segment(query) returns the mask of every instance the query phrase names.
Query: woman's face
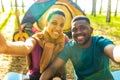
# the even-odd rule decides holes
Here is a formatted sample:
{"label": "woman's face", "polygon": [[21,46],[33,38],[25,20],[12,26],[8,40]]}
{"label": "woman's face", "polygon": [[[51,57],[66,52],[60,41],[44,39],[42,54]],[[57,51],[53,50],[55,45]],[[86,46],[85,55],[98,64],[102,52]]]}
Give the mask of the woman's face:
{"label": "woman's face", "polygon": [[47,21],[46,25],[47,29],[47,31],[51,37],[51,38],[56,39],[59,37],[63,30],[64,25],[65,21],[65,17],[61,15],[57,14],[56,14],[52,16],[49,22]]}

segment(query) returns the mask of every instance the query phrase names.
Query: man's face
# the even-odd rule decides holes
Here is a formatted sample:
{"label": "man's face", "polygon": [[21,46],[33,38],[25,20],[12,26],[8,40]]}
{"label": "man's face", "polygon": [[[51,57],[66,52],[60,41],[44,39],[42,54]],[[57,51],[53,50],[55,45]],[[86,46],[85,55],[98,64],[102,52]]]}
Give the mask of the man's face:
{"label": "man's face", "polygon": [[78,45],[82,46],[86,44],[90,39],[92,31],[92,28],[91,28],[89,23],[84,20],[79,20],[72,23],[72,36],[74,40],[78,43]]}

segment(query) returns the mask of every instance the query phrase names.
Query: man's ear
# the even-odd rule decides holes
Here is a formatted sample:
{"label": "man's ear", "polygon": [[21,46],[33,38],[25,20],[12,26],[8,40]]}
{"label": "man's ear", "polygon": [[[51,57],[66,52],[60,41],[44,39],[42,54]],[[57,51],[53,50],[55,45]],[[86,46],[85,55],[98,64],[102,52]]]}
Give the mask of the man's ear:
{"label": "man's ear", "polygon": [[93,27],[90,26],[91,34],[93,33]]}

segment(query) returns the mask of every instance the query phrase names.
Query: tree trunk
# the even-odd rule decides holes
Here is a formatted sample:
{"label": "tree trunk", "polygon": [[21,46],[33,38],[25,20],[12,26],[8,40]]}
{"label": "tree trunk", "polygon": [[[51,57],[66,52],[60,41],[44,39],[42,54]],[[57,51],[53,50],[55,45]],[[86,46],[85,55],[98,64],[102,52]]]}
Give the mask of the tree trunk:
{"label": "tree trunk", "polygon": [[22,0],[22,11],[24,14],[24,1]]}
{"label": "tree trunk", "polygon": [[102,12],[102,1],[104,0],[101,0],[100,9],[99,14],[103,13]]}
{"label": "tree trunk", "polygon": [[92,5],[92,14],[95,18],[96,14],[96,0],[93,0]]}
{"label": "tree trunk", "polygon": [[17,5],[17,0],[15,0],[15,11],[17,11],[18,3]]}
{"label": "tree trunk", "polygon": [[2,0],[1,1],[2,12],[4,12],[5,11]]}
{"label": "tree trunk", "polygon": [[117,11],[119,0],[117,0],[116,5],[115,13],[114,16],[117,16]]}
{"label": "tree trunk", "polygon": [[77,4],[77,0],[75,0],[76,5]]}
{"label": "tree trunk", "polygon": [[108,4],[107,11],[106,22],[110,22],[111,18],[111,0],[108,0]]}
{"label": "tree trunk", "polygon": [[33,0],[35,2],[38,0]]}
{"label": "tree trunk", "polygon": [[11,9],[13,9],[12,6],[12,0],[10,2]]}

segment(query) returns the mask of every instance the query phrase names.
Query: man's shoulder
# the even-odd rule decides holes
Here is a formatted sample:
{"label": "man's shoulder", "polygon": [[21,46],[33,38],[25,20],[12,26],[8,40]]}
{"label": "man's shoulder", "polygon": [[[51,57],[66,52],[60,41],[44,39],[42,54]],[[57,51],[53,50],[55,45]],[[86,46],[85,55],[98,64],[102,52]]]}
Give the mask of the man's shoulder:
{"label": "man's shoulder", "polygon": [[94,40],[92,42],[96,44],[101,44],[99,45],[106,44],[114,44],[112,43],[114,42],[109,39],[105,37],[101,36],[92,36],[92,40]]}
{"label": "man's shoulder", "polygon": [[101,39],[105,37],[102,36],[92,36],[93,39]]}
{"label": "man's shoulder", "polygon": [[97,41],[102,40],[110,40],[111,42],[111,40],[103,36],[92,36],[92,39]]}

